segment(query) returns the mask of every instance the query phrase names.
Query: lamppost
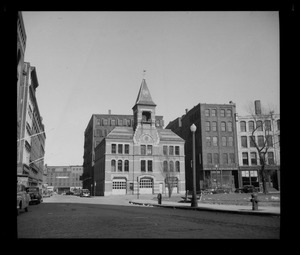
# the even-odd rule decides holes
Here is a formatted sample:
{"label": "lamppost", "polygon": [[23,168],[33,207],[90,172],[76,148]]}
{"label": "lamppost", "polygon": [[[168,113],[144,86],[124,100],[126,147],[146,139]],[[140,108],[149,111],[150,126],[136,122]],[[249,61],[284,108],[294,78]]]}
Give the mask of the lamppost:
{"label": "lamppost", "polygon": [[192,196],[191,207],[198,207],[196,191],[196,168],[195,151],[195,134],[196,128],[195,124],[192,124],[190,128],[191,131],[193,136],[192,138],[193,142],[193,191]]}

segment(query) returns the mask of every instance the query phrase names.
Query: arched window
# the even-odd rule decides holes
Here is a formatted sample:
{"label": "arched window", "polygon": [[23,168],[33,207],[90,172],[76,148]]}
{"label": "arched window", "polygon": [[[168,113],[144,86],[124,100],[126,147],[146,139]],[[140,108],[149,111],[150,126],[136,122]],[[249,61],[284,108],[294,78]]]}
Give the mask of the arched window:
{"label": "arched window", "polygon": [[221,125],[221,131],[226,131],[226,122],[223,122],[222,120]]}
{"label": "arched window", "polygon": [[229,109],[227,109],[226,113],[227,117],[231,117],[232,115],[232,111]]}
{"label": "arched window", "polygon": [[142,114],[142,122],[147,122],[145,123],[150,122],[151,122],[151,112],[145,111],[143,111]]}
{"label": "arched window", "polygon": [[114,172],[116,171],[116,160],[111,160],[111,171]]}
{"label": "arched window", "polygon": [[169,162],[170,172],[174,172],[174,162],[172,161]]}
{"label": "arched window", "polygon": [[233,128],[232,122],[228,122],[227,125],[227,130],[228,132],[232,132],[232,126]]}
{"label": "arched window", "polygon": [[118,160],[118,171],[121,172],[122,172],[122,160]]}
{"label": "arched window", "polygon": [[166,172],[168,171],[168,163],[169,162],[165,161],[163,163],[163,171]]}
{"label": "arched window", "polygon": [[252,132],[254,129],[254,121],[249,121],[248,124],[248,128],[249,130],[247,131]]}
{"label": "arched window", "polygon": [[263,131],[263,127],[262,120],[261,122],[260,120],[256,122],[257,127],[257,131]]}
{"label": "arched window", "polygon": [[175,170],[176,172],[180,172],[180,162],[178,161],[176,161],[175,165],[176,169]]}
{"label": "arched window", "polygon": [[242,132],[246,132],[246,122],[245,121],[241,121],[240,124],[240,131]]}

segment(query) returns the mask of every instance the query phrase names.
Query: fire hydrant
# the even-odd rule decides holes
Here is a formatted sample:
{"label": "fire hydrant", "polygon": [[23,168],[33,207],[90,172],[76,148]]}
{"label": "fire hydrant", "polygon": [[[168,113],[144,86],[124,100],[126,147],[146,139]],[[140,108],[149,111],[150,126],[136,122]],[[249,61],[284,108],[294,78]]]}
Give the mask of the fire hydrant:
{"label": "fire hydrant", "polygon": [[253,193],[252,195],[251,193],[251,197],[252,197],[250,201],[252,202],[252,210],[258,210],[258,203],[257,194]]}
{"label": "fire hydrant", "polygon": [[160,193],[157,195],[158,203],[159,204],[161,204],[162,200],[162,195]]}

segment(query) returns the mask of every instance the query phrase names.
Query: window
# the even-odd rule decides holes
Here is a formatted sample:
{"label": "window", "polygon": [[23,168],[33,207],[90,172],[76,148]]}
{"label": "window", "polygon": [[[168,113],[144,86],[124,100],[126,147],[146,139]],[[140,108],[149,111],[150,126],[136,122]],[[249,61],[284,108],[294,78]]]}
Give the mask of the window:
{"label": "window", "polygon": [[217,122],[212,122],[212,131],[217,131]]}
{"label": "window", "polygon": [[180,172],[180,162],[178,161],[176,161],[175,166],[175,170],[176,172]]}
{"label": "window", "polygon": [[249,139],[250,143],[250,147],[255,147],[255,136],[250,136]]}
{"label": "window", "polygon": [[174,155],[174,147],[173,146],[169,146],[169,155]]}
{"label": "window", "polygon": [[209,148],[211,145],[211,137],[206,137],[206,144]]}
{"label": "window", "polygon": [[248,124],[248,130],[249,132],[253,132],[254,128],[254,121],[249,121]]}
{"label": "window", "polygon": [[122,160],[118,160],[118,171],[121,172],[122,172]]}
{"label": "window", "polygon": [[219,154],[217,153],[215,153],[213,154],[214,158],[214,162],[215,164],[219,164]]}
{"label": "window", "polygon": [[174,163],[175,162],[171,161],[169,163],[170,172],[174,172]]}
{"label": "window", "polygon": [[223,153],[222,157],[223,159],[223,164],[228,164],[228,154],[227,153]]}
{"label": "window", "polygon": [[141,155],[146,155],[146,145],[141,145]]}
{"label": "window", "polygon": [[210,111],[211,110],[207,109],[205,111],[205,116],[208,117],[210,116]]}
{"label": "window", "polygon": [[215,117],[217,114],[217,113],[216,109],[212,109],[211,112],[211,116]]}
{"label": "window", "polygon": [[261,122],[260,120],[256,122],[257,130],[258,131],[263,131],[263,127],[262,120]]}
{"label": "window", "polygon": [[226,147],[227,143],[227,137],[222,137],[222,146],[225,147]]}
{"label": "window", "polygon": [[277,122],[277,130],[280,131],[280,119],[278,119]]}
{"label": "window", "polygon": [[268,152],[268,164],[270,165],[274,165],[274,153],[272,152]]}
{"label": "window", "polygon": [[240,128],[241,132],[246,132],[246,122],[245,121],[241,121],[240,124]]}
{"label": "window", "polygon": [[168,172],[168,163],[169,162],[165,161],[163,163],[163,170],[164,172]]}
{"label": "window", "polygon": [[225,117],[225,109],[221,109],[220,111],[220,115],[221,117]]}
{"label": "window", "polygon": [[141,171],[144,172],[146,171],[146,161],[145,160],[141,160]]}
{"label": "window", "polygon": [[228,132],[232,132],[232,126],[233,128],[232,122],[228,122],[227,125],[227,130]]}
{"label": "window", "polygon": [[235,163],[235,154],[234,153],[230,153],[229,155],[230,163],[233,164]]}
{"label": "window", "polygon": [[212,164],[212,153],[208,153],[207,156],[207,162],[208,164]]}
{"label": "window", "polygon": [[106,119],[102,119],[102,124],[103,126],[107,126],[108,124],[108,120]]}
{"label": "window", "polygon": [[241,146],[245,148],[247,148],[247,136],[241,136]]}
{"label": "window", "polygon": [[270,120],[266,120],[265,123],[265,129],[271,131],[271,121]]}
{"label": "window", "polygon": [[232,117],[232,111],[229,109],[227,109],[226,113],[227,117]]}
{"label": "window", "polygon": [[206,121],[208,122],[205,122],[205,129],[206,131],[210,131],[210,122]]}
{"label": "window", "polygon": [[271,135],[267,135],[266,137],[267,145],[268,147],[272,147],[273,145],[273,140]]}
{"label": "window", "polygon": [[180,147],[179,146],[175,146],[175,155],[180,155]]}
{"label": "window", "polygon": [[116,171],[116,160],[112,160],[111,163],[111,171],[114,172]]}
{"label": "window", "polygon": [[264,147],[264,136],[260,135],[258,137],[258,146],[260,147]]}
{"label": "window", "polygon": [[212,137],[213,142],[213,146],[218,146],[218,137]]}
{"label": "window", "polygon": [[247,152],[243,152],[242,155],[243,166],[244,165],[249,165],[248,160],[248,153]]}
{"label": "window", "polygon": [[147,145],[147,155],[152,155],[152,145]]}
{"label": "window", "polygon": [[111,147],[111,153],[114,154],[116,153],[116,144],[112,144]]}
{"label": "window", "polygon": [[167,146],[163,146],[163,155],[167,155],[168,147]]}
{"label": "window", "polygon": [[111,119],[111,126],[115,126],[116,124],[116,120],[115,119]]}
{"label": "window", "polygon": [[129,145],[127,144],[125,144],[125,154],[129,154]]}
{"label": "window", "polygon": [[123,145],[122,144],[118,144],[118,152],[119,154],[123,154]]}
{"label": "window", "polygon": [[118,125],[121,126],[123,125],[123,120],[122,119],[118,119]]}
{"label": "window", "polygon": [[125,160],[124,165],[124,170],[125,172],[129,172],[129,160]]}
{"label": "window", "polygon": [[226,122],[223,122],[222,120],[221,125],[221,131],[225,132],[226,130]]}
{"label": "window", "polygon": [[228,142],[227,146],[232,147],[233,145],[233,137],[229,136],[228,138]]}
{"label": "window", "polygon": [[152,168],[152,160],[148,160],[148,172],[152,172],[153,171]]}
{"label": "window", "polygon": [[131,126],[131,120],[129,118],[127,121],[127,126]]}
{"label": "window", "polygon": [[148,123],[151,122],[151,112],[145,111],[143,111],[142,114],[142,122]]}
{"label": "window", "polygon": [[257,165],[257,156],[256,152],[252,152],[250,153],[251,159],[251,165]]}

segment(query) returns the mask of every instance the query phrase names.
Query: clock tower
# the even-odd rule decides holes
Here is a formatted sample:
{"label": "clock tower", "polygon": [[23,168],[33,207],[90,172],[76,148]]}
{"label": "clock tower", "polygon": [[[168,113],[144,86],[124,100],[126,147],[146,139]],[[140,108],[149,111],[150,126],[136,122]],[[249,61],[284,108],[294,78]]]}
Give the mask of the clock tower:
{"label": "clock tower", "polygon": [[142,134],[147,135],[146,139],[150,142],[151,139],[155,143],[159,143],[159,137],[156,129],[155,122],[155,111],[156,105],[153,101],[150,92],[146,83],[145,79],[143,79],[140,88],[137,98],[136,102],[132,109],[133,109],[134,122],[133,127],[135,133],[134,137],[136,142],[142,138]]}

